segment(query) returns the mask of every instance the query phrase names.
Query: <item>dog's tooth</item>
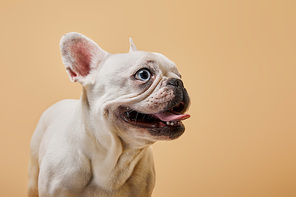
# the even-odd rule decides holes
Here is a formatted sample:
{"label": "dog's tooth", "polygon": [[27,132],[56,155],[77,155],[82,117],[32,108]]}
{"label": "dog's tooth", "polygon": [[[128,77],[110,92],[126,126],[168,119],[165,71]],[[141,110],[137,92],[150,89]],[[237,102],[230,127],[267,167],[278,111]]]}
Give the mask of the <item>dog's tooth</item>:
{"label": "dog's tooth", "polygon": [[129,118],[130,117],[130,113],[128,112],[129,111],[125,112],[126,116]]}
{"label": "dog's tooth", "polygon": [[167,124],[165,125],[171,126],[175,126],[180,125],[180,121],[169,121],[165,122]]}

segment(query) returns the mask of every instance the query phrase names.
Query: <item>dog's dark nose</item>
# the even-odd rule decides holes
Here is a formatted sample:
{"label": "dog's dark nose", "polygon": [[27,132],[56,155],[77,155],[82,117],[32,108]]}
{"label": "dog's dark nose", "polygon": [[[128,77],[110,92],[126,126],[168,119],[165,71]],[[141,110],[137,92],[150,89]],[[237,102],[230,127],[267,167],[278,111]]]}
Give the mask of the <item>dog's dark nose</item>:
{"label": "dog's dark nose", "polygon": [[170,78],[169,80],[168,78],[167,85],[170,85],[178,87],[183,87],[183,83],[182,80],[174,78]]}

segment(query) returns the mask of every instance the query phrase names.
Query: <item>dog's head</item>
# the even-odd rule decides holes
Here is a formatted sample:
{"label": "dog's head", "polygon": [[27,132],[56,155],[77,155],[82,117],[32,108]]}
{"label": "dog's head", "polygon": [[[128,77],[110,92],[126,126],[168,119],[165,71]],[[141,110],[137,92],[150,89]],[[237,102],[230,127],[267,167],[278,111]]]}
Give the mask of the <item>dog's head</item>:
{"label": "dog's head", "polygon": [[[101,49],[97,44],[88,38],[78,33],[69,33],[62,37],[60,45],[62,53],[62,58],[71,80],[80,82],[85,88],[91,122],[101,122],[106,122],[107,127],[109,128],[125,141],[130,142],[141,141],[152,142],[162,139],[175,139],[182,135],[185,128],[181,121],[189,118],[189,115],[183,113],[188,109],[189,103],[189,97],[181,79],[181,76],[174,63],[164,56],[158,53],[143,52],[137,50],[130,38],[130,52],[123,54],[110,54]],[[98,124],[97,127],[103,127]]]}

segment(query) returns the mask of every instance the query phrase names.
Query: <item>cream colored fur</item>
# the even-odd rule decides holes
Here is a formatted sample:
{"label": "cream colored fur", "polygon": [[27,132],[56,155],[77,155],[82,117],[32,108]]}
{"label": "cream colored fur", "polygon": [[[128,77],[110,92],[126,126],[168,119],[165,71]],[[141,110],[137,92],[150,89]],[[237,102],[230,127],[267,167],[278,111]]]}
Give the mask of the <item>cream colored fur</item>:
{"label": "cream colored fur", "polygon": [[[155,173],[152,153],[150,145],[159,140],[168,139],[162,136],[152,136],[146,129],[136,128],[131,128],[119,121],[116,115],[119,106],[124,105],[148,113],[163,109],[162,105],[153,106],[153,101],[161,94],[164,97],[157,100],[164,103],[171,100],[172,93],[165,96],[161,93],[169,92],[165,86],[166,81],[170,78],[181,78],[174,63],[169,60],[161,54],[138,51],[132,41],[129,54],[110,54],[104,51],[95,43],[81,34],[75,33],[69,33],[62,38],[61,43],[62,58],[71,80],[81,82],[83,89],[81,100],[63,100],[50,107],[43,114],[32,137],[31,144],[31,157],[29,171],[29,182],[28,189],[29,197],[47,197],[52,196],[56,197],[73,196],[85,197],[106,196],[115,196],[140,197],[151,196],[155,183]],[[79,74],[72,65],[77,63],[71,52],[66,52],[74,39],[83,39],[87,45],[91,55],[90,72],[85,76]],[[153,67],[158,70],[153,79],[153,83],[145,91],[128,78],[144,64]]]}

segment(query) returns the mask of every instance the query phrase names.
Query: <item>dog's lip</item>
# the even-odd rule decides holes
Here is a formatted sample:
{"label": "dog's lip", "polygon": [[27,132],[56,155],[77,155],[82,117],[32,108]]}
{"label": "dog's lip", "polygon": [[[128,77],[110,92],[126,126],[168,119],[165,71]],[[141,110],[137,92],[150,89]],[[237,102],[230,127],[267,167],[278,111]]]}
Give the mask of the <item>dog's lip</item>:
{"label": "dog's lip", "polygon": [[190,116],[191,115],[182,113],[183,109],[184,103],[181,102],[173,108],[166,110],[154,113],[147,114],[131,109],[133,108],[121,106],[119,108],[119,114],[120,118],[124,120],[125,122],[135,126],[147,128],[153,128],[174,127],[183,127],[183,125],[181,121],[189,118]]}
{"label": "dog's lip", "polygon": [[[118,117],[123,122],[133,127],[147,130],[150,134],[158,139],[171,139],[169,140],[175,139],[181,136],[184,132],[185,128],[182,121],[190,117],[189,114],[182,114],[184,107],[174,108],[180,111],[171,111],[172,109],[150,114],[144,114],[131,109],[131,108],[120,106],[118,112],[119,112]],[[170,121],[164,121],[166,120],[172,120]]]}

